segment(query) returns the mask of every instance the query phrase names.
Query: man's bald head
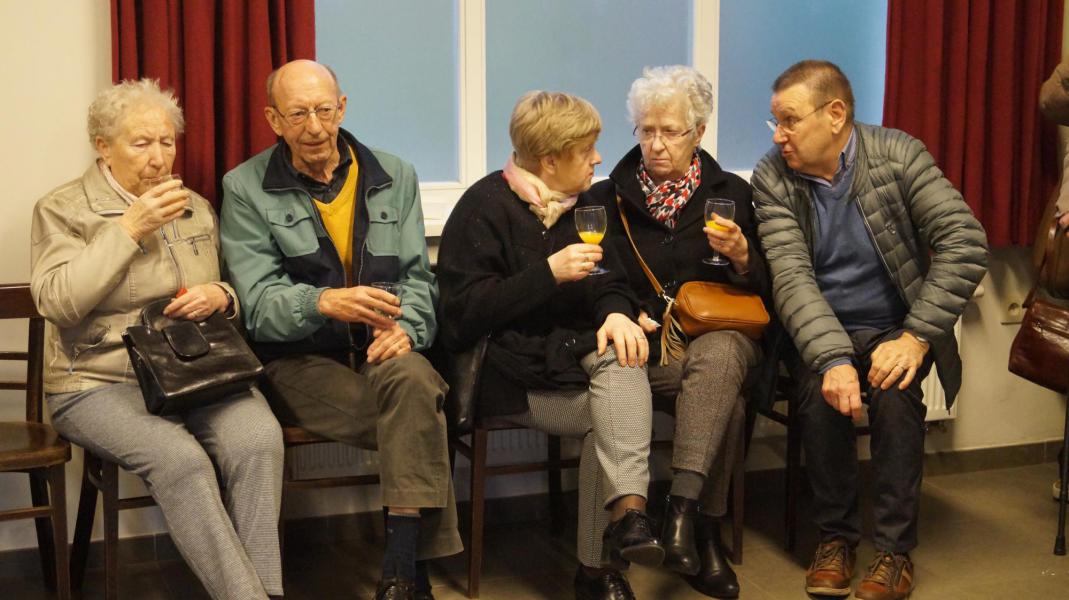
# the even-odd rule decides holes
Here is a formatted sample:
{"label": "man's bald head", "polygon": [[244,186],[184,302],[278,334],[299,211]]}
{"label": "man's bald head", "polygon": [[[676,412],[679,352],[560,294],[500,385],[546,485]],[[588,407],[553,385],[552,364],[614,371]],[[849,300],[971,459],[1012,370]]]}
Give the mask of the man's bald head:
{"label": "man's bald head", "polygon": [[281,85],[283,80],[286,80],[286,84],[323,78],[329,78],[335,88],[336,96],[340,97],[341,93],[336,74],[329,66],[305,59],[299,59],[287,63],[270,73],[266,81],[266,91],[268,106],[277,107],[277,85]]}

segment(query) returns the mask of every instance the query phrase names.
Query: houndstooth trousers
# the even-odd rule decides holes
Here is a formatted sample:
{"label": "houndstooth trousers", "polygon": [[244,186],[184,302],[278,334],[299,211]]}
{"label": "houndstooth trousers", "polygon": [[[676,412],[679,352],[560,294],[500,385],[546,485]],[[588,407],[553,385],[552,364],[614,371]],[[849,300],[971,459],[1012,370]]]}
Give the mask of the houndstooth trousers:
{"label": "houndstooth trousers", "polygon": [[609,522],[609,505],[618,498],[628,495],[646,496],[649,482],[648,460],[652,425],[651,395],[646,368],[623,367],[619,363],[611,346],[601,358],[591,352],[580,361],[590,377],[589,389],[563,391],[529,390],[527,396],[530,411],[507,418],[520,425],[544,431],[552,435],[582,439],[582,449],[580,458],[577,557],[582,564],[591,567],[601,567],[602,534]]}
{"label": "houndstooth trousers", "polygon": [[265,600],[267,595],[282,595],[281,567],[277,525],[281,498],[283,447],[281,430],[264,397],[256,390],[177,416],[161,417],[148,413],[139,387],[131,384],[111,384],[80,392],[47,396],[55,429],[74,443],[142,478],[161,509],[175,545],[214,600]]}

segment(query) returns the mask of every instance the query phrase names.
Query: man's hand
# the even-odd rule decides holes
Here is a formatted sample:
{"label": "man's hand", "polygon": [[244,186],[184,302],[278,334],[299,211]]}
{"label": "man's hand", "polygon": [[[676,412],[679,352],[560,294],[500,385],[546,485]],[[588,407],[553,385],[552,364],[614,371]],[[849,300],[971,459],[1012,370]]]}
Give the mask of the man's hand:
{"label": "man's hand", "polygon": [[833,408],[845,416],[850,416],[855,422],[861,419],[861,399],[858,375],[856,369],[850,364],[834,366],[824,373],[821,391],[827,403]]}
{"label": "man's hand", "polygon": [[147,191],[129,206],[118,220],[119,224],[134,241],[138,242],[158,228],[182,215],[188,203],[190,195],[188,189],[184,188],[181,180],[174,179],[155,186]]}
{"label": "man's hand", "polygon": [[658,322],[649,317],[645,311],[641,311],[637,321],[638,324],[646,334],[650,334],[656,332],[660,325]]}
{"label": "man's hand", "polygon": [[749,243],[736,222],[715,214],[716,227],[704,227],[703,231],[707,236],[710,247],[730,260],[738,273],[742,274],[748,272]]}
{"label": "man's hand", "polygon": [[603,325],[596,333],[597,341],[597,352],[598,356],[604,355],[609,339],[613,342],[620,365],[635,367],[645,365],[649,355],[649,349],[648,342],[642,328],[625,315],[621,313],[612,313],[607,316]]}
{"label": "man's hand", "polygon": [[412,350],[411,341],[408,335],[400,325],[394,321],[390,329],[373,329],[374,339],[367,349],[367,362],[371,364],[380,364],[392,358],[404,355]]}
{"label": "man's hand", "polygon": [[356,322],[363,323],[379,329],[391,329],[396,323],[389,317],[401,315],[400,302],[397,297],[382,290],[366,286],[327,289],[319,297],[317,306],[320,313],[329,318],[352,323]]}
{"label": "man's hand", "polygon": [[555,280],[558,284],[571,281],[577,281],[585,278],[594,267],[602,258],[602,250],[600,246],[592,244],[577,243],[572,244],[553,254],[547,259]]}
{"label": "man's hand", "polygon": [[929,348],[929,344],[921,341],[908,332],[904,332],[899,338],[880,343],[871,355],[871,367],[867,378],[870,385],[885,390],[889,389],[896,381],[900,381],[898,388],[903,391],[909,386],[923,362],[924,356]]}
{"label": "man's hand", "polygon": [[1058,220],[1059,226],[1063,228],[1067,228],[1066,231],[1066,237],[1069,237],[1069,211],[1060,216]]}

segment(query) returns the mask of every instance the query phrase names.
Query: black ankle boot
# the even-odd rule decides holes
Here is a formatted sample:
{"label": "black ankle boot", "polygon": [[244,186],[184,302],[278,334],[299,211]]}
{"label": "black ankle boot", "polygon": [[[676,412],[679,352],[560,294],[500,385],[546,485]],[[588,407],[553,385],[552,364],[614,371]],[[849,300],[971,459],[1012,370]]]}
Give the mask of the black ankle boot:
{"label": "black ankle boot", "polygon": [[695,540],[694,526],[697,515],[697,501],[679,496],[669,495],[667,501],[661,532],[660,540],[665,550],[664,566],[670,570],[685,575],[694,575],[699,572],[700,562]]}
{"label": "black ankle boot", "polygon": [[726,552],[722,546],[719,519],[705,515],[699,515],[696,521],[695,534],[700,562],[700,571],[695,575],[685,577],[691,587],[703,594],[714,598],[727,599],[738,598],[740,589],[737,577],[726,558]]}

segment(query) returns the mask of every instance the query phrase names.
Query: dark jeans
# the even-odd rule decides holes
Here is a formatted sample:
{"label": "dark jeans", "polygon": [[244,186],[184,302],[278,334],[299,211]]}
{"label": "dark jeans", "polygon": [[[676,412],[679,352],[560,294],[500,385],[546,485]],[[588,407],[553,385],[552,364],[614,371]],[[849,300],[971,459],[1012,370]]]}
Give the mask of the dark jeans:
{"label": "dark jeans", "polygon": [[[931,367],[930,351],[910,386],[900,391],[896,385],[887,390],[872,389],[867,382],[871,354],[881,342],[895,339],[901,335],[902,329],[885,330],[860,330],[850,335],[855,351],[854,362],[868,409],[871,437],[871,461],[874,483],[873,509],[875,521],[874,545],[879,550],[904,553],[916,547],[924,441],[924,421],[926,413],[921,386]],[[855,546],[860,538],[860,518],[857,505],[858,485],[858,464],[855,427],[851,419],[829,406],[821,393],[822,375],[811,371],[797,359],[788,364],[793,379],[798,385],[800,418],[808,476],[814,496],[815,521],[820,529],[822,539],[842,537]]]}

